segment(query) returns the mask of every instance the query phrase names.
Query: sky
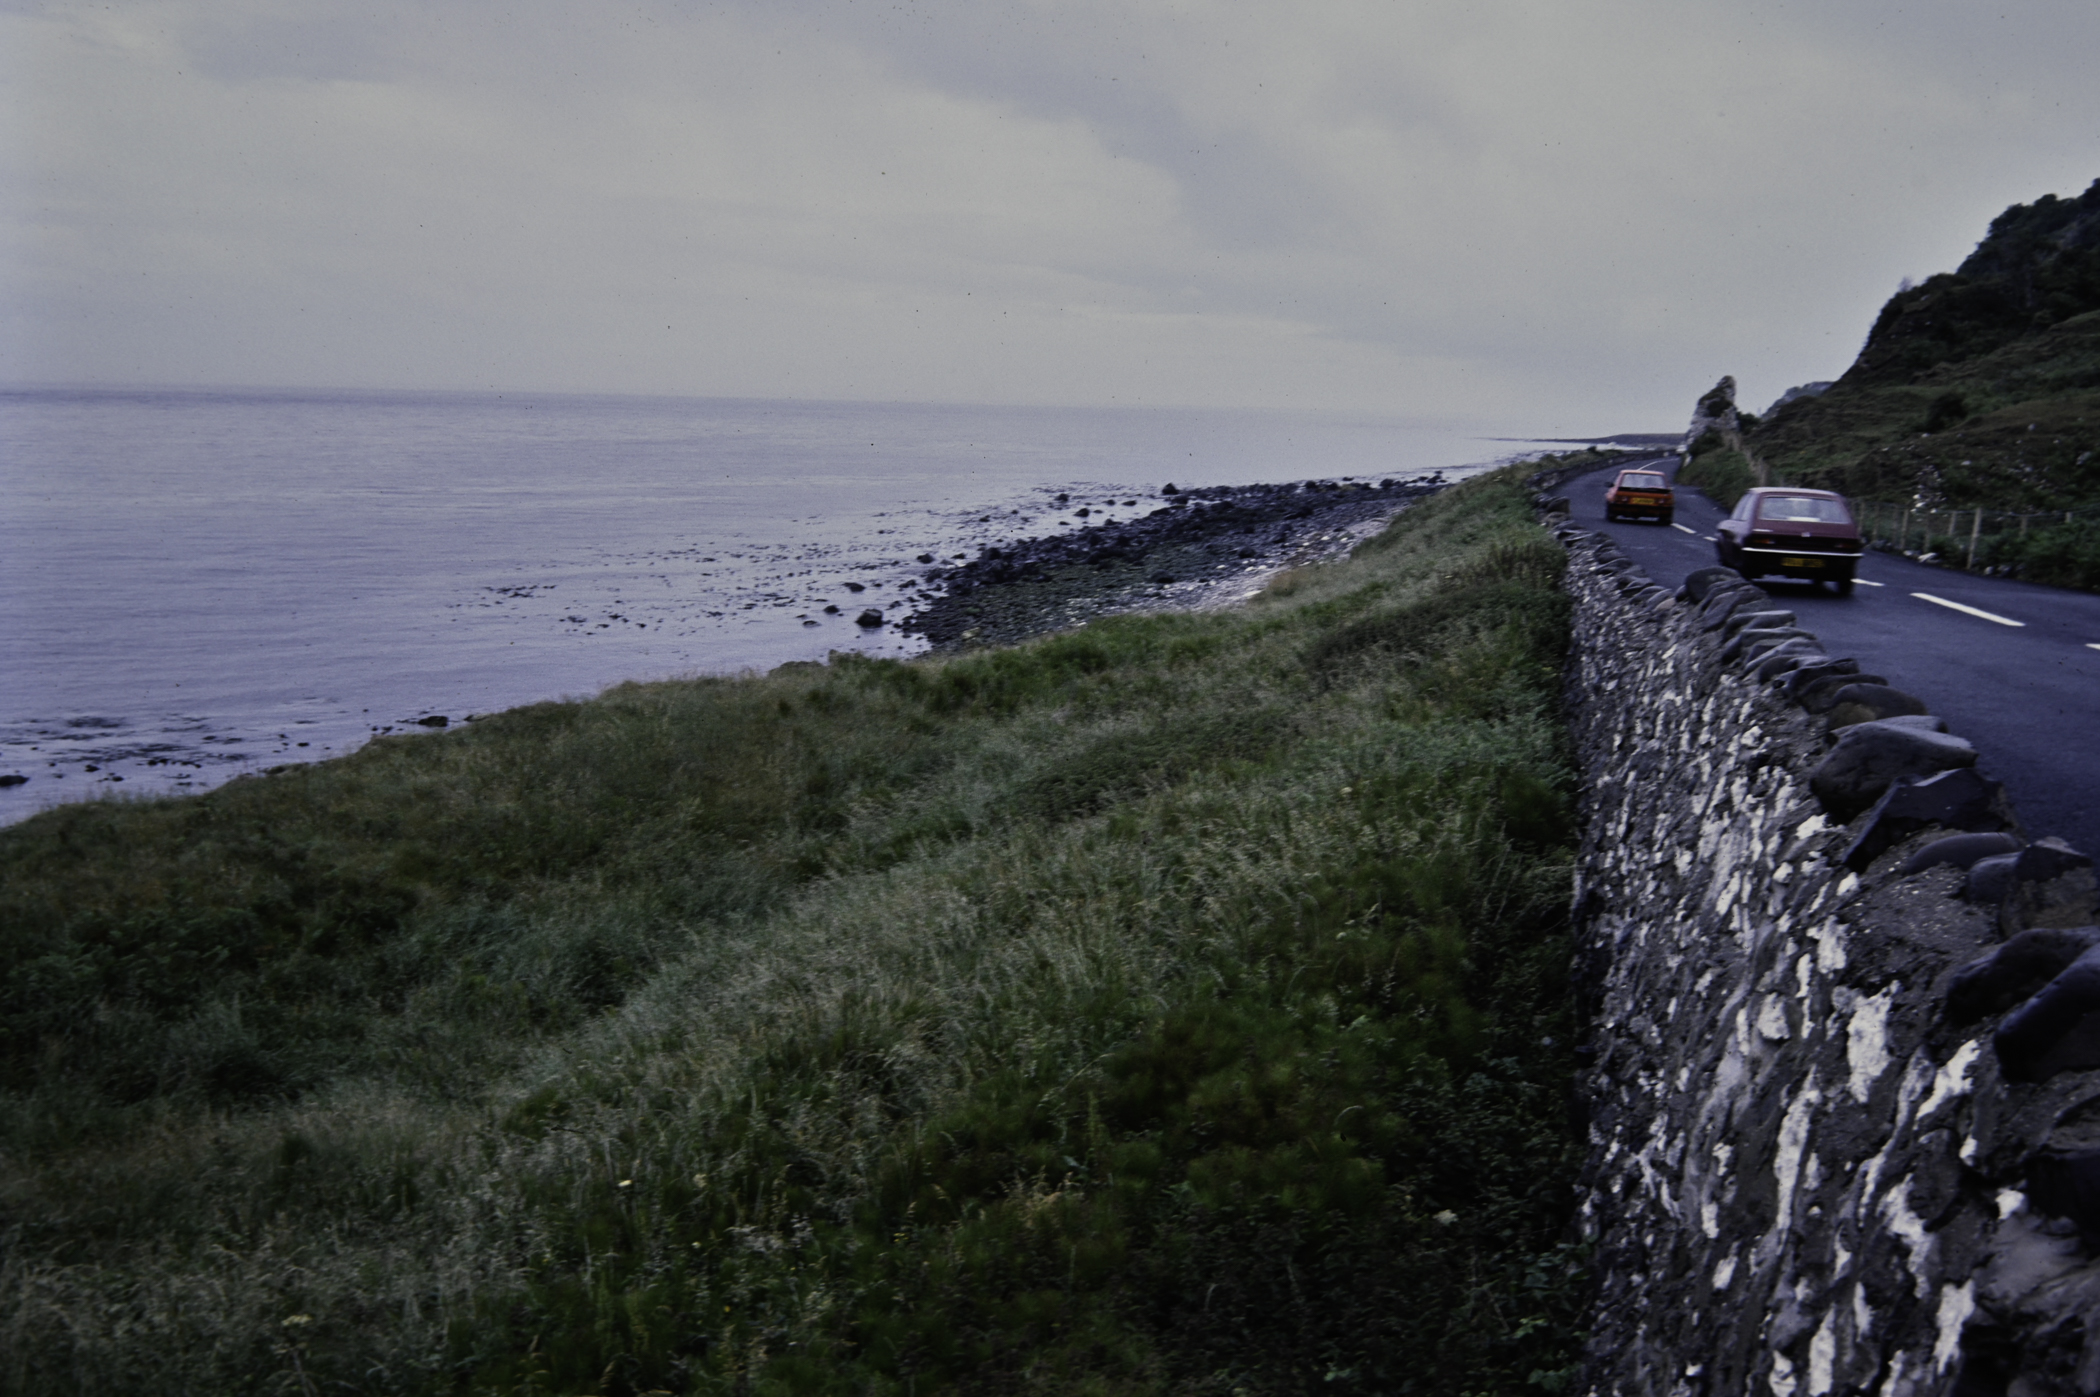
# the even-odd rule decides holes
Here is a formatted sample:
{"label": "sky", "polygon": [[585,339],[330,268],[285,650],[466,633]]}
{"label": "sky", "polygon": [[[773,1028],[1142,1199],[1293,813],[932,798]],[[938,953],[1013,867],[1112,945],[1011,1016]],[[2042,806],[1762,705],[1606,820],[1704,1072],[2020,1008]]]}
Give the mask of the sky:
{"label": "sky", "polygon": [[1898,282],[1953,268],[2007,204],[2078,192],[2100,174],[2100,7],[2091,0],[1434,0],[1067,0],[768,0],[764,3],[231,0],[0,1],[0,382],[482,389],[892,401],[1334,409],[1537,433],[1675,429],[1723,372],[1760,408],[1791,384],[1841,374]]}

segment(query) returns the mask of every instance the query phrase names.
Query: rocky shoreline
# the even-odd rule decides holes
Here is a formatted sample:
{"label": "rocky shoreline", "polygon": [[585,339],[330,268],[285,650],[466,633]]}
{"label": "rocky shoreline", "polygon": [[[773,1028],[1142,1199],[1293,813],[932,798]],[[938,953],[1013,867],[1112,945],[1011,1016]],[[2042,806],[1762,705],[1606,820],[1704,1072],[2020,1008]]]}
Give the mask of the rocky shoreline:
{"label": "rocky shoreline", "polygon": [[[1070,532],[980,549],[976,558],[926,572],[919,606],[896,623],[896,630],[924,636],[935,653],[1007,644],[1118,612],[1201,608],[1247,596],[1274,572],[1341,554],[1409,505],[1446,487],[1442,471],[1408,480],[1312,480],[1283,484],[1161,489],[1159,506],[1138,518],[1084,526],[1095,513],[1136,506],[1136,499],[1055,497],[1083,526]],[[879,612],[863,618],[881,623]]]}

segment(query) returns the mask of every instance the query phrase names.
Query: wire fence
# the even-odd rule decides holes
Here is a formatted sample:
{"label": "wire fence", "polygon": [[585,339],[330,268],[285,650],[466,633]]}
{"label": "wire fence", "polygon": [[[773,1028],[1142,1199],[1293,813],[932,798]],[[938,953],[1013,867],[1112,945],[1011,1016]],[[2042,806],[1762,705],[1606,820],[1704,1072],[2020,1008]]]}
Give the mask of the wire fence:
{"label": "wire fence", "polygon": [[1851,504],[1869,546],[1948,566],[2002,575],[2046,574],[2035,578],[2075,586],[2094,586],[2087,577],[2100,544],[2100,511],[2088,510],[2016,512],[1984,509],[1924,509],[1913,504],[1856,500]]}

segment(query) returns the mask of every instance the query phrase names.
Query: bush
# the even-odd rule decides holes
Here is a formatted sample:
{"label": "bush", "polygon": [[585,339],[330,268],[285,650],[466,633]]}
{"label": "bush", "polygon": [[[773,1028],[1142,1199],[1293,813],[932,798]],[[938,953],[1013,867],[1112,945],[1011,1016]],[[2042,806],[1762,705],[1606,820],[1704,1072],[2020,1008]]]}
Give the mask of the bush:
{"label": "bush", "polygon": [[2069,588],[2100,591],[2100,527],[2090,515],[2069,522],[2036,527],[2023,534],[2009,531],[1988,536],[1979,552],[1978,565],[2000,568],[2027,581]]}
{"label": "bush", "polygon": [[1723,509],[1731,509],[1744,493],[1757,483],[1755,470],[1747,459],[1737,452],[1724,447],[1694,456],[1675,476],[1677,484],[1698,489]]}

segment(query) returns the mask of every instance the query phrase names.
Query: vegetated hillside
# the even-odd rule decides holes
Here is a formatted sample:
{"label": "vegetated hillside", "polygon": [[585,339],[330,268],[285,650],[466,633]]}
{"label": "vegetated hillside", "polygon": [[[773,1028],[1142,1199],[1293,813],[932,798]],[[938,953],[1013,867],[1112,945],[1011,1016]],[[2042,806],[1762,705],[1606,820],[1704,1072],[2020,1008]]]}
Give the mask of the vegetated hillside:
{"label": "vegetated hillside", "polygon": [[39,1393],[1509,1392],[1564,1382],[1577,1350],[1582,1274],[1566,1239],[1582,1139],[1570,1114],[1569,777],[1555,708],[1566,625],[1562,552],[1531,520],[1519,467],[1427,500],[1345,562],[1286,576],[1235,612],[1122,617],[1016,648],[906,664],[849,657],[754,678],[624,686],[588,703],[543,705],[181,800],[67,806],[0,834],[0,1387]]}
{"label": "vegetated hillside", "polygon": [[1792,400],[1746,433],[1749,446],[1782,478],[1873,500],[1901,500],[1929,508],[1983,508],[2017,514],[2100,505],[2100,180],[2072,201],[2049,195],[2004,211],[1960,268],[1893,294],[1851,368],[1823,395]]}

